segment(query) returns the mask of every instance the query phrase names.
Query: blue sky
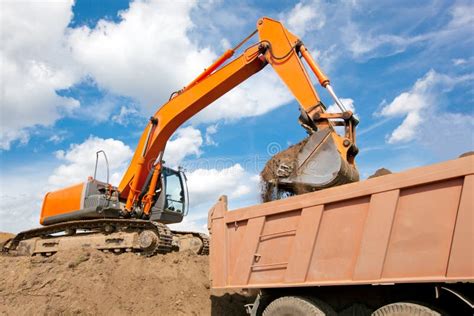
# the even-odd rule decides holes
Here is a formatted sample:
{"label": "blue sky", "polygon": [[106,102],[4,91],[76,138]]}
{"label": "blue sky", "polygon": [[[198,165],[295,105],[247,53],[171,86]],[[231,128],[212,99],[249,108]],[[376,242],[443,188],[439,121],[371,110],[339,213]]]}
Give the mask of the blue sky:
{"label": "blue sky", "polygon": [[[346,105],[354,108],[361,122],[358,128],[358,145],[362,151],[356,159],[363,178],[383,166],[396,172],[453,158],[474,148],[473,121],[474,81],[474,2],[470,1],[254,1],[156,1],[78,0],[49,2],[5,1],[1,3],[1,37],[2,75],[0,155],[1,170],[0,205],[0,231],[16,231],[36,226],[44,192],[85,180],[92,173],[96,150],[105,148],[111,161],[112,179],[117,182],[126,166],[149,116],[166,101],[170,93],[185,85],[229,47],[234,45],[254,30],[257,19],[263,15],[278,19],[303,40],[331,79],[333,86]],[[190,215],[180,228],[203,230],[207,211],[220,194],[229,194],[232,208],[258,202],[258,173],[269,156],[269,148],[283,148],[300,140],[306,134],[297,122],[299,107],[269,66],[185,124],[172,139],[167,149],[166,160],[171,166],[182,165],[187,169],[192,200]],[[333,104],[326,92],[316,85],[325,105]]]}

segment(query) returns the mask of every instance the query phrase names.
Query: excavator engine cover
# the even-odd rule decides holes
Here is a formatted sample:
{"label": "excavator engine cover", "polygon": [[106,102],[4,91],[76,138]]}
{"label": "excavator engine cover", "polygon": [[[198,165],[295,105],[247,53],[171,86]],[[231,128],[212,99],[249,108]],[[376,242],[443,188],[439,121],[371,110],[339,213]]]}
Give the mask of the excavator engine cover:
{"label": "excavator engine cover", "polygon": [[118,194],[110,194],[110,192],[116,192],[116,188],[112,187],[107,184],[91,178],[89,181],[71,186],[63,189],[47,193],[44,199],[40,219],[41,225],[47,225],[74,220],[102,218],[106,217],[113,218],[119,216],[120,207],[118,199]]}
{"label": "excavator engine cover", "polygon": [[264,192],[263,200],[267,201],[277,199],[281,196],[281,192],[285,192],[291,195],[300,194],[348,183],[359,181],[359,175],[357,169],[342,158],[330,129],[325,129],[316,132],[300,143],[285,150],[272,157],[267,163],[262,174],[262,178],[266,185],[266,190],[280,191],[278,192]]}

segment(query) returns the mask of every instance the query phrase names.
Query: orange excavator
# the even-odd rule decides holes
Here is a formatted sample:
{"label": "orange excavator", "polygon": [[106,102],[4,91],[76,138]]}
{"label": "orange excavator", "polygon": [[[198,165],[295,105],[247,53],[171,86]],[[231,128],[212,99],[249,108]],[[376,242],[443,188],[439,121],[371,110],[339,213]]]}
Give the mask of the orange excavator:
{"label": "orange excavator", "polygon": [[[330,81],[310,55],[302,41],[279,22],[268,18],[260,18],[257,23],[257,29],[234,48],[227,51],[194,80],[181,90],[174,92],[169,99],[150,119],[140,139],[131,162],[118,187],[91,177],[86,182],[46,194],[41,211],[40,222],[43,227],[19,233],[3,247],[5,251],[49,256],[62,249],[84,246],[112,252],[138,252],[145,255],[188,249],[200,254],[208,254],[208,237],[201,233],[171,231],[166,224],[179,223],[187,213],[189,202],[184,172],[166,167],[162,159],[168,140],[181,125],[221,96],[270,64],[292,93],[299,104],[301,113],[299,121],[310,135],[291,163],[284,162],[276,168],[281,170],[272,181],[276,185],[290,189],[301,186],[315,190],[359,180],[354,160],[358,151],[355,142],[355,128],[357,121],[351,112],[346,110],[332,89]],[[316,76],[320,84],[328,90],[334,101],[341,108],[341,113],[326,113],[304,65],[303,59]],[[259,38],[258,42],[246,48],[240,56],[230,60],[236,51],[256,33]],[[334,126],[344,126],[344,136],[338,135]]]}

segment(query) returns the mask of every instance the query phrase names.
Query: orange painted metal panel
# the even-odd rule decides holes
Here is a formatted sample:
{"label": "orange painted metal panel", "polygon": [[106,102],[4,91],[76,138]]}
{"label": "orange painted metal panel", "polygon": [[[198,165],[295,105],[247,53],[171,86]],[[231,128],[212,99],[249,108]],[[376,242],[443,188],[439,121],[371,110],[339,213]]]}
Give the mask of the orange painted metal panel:
{"label": "orange painted metal panel", "polygon": [[258,247],[255,253],[256,257],[252,265],[250,277],[250,282],[259,282],[260,276],[264,276],[264,280],[270,279],[274,282],[281,282],[284,277],[284,272],[288,264],[288,259],[291,254],[290,252],[294,242],[296,230],[301,217],[301,210],[294,210],[284,214],[275,214],[266,218],[264,227],[260,236]]}
{"label": "orange painted metal panel", "polygon": [[473,172],[474,166],[474,156],[462,158],[424,167],[417,168],[400,173],[392,174],[367,180],[360,182],[348,184],[320,191],[262,204],[243,208],[226,213],[226,221],[230,222],[282,212],[286,212],[290,209],[294,210],[321,204],[325,204],[373,194],[406,187],[410,187],[464,176]]}
{"label": "orange painted metal panel", "polygon": [[247,283],[252,269],[252,265],[255,261],[256,257],[255,256],[264,223],[264,218],[257,218],[249,220],[249,221],[245,229],[245,233],[243,236],[241,250],[238,257],[235,265],[228,279],[229,282],[233,282],[239,284],[243,284]]}
{"label": "orange painted metal panel", "polygon": [[285,277],[284,281],[287,283],[298,282],[302,282],[306,280],[309,265],[313,252],[315,242],[322,216],[323,209],[322,205],[315,206],[303,209],[299,220],[294,243],[289,256],[287,268],[285,272]]}
{"label": "orange painted metal panel", "polygon": [[390,239],[383,271],[383,278],[432,277],[441,277],[445,275],[451,245],[451,241],[462,187],[462,179],[458,178],[401,190]]}
{"label": "orange painted metal panel", "polygon": [[74,211],[81,209],[81,205],[83,197],[83,191],[87,183],[81,183],[66,188],[51,192],[47,193],[44,199],[41,212],[40,219],[40,223],[43,225],[45,218]]}
{"label": "orange painted metal panel", "polygon": [[353,279],[358,280],[377,279],[381,277],[383,267],[385,259],[387,247],[392,227],[394,215],[397,207],[399,196],[399,190],[393,190],[375,194],[371,196],[367,220],[365,224],[363,236],[361,241],[360,250],[357,262],[355,266]]}
{"label": "orange painted metal panel", "polygon": [[224,214],[226,210],[225,206],[227,202],[226,196],[220,198],[221,203],[217,204],[209,213],[209,226],[215,227],[212,231],[211,237],[214,241],[214,250],[210,254],[210,261],[215,262],[221,262],[221,265],[212,265],[210,272],[210,276],[213,284],[217,284],[223,287],[226,283],[227,269],[226,271],[227,263],[227,257],[226,248],[228,241],[225,236],[226,232],[224,220]]}
{"label": "orange painted metal panel", "polygon": [[[219,273],[226,274],[218,279],[213,278],[212,287],[217,288],[254,288],[364,284],[405,283],[410,282],[474,282],[473,234],[474,226],[473,194],[474,188],[474,157],[471,156],[356,183],[231,211],[227,210],[226,200],[222,199],[213,210],[219,209],[218,216],[211,212],[209,222],[211,234],[211,255],[214,251],[220,256],[211,256],[211,272],[221,268]],[[214,236],[222,236],[216,242]]]}
{"label": "orange painted metal panel", "polygon": [[307,280],[310,281],[323,280],[327,281],[332,280],[351,280],[352,274],[359,250],[364,224],[366,220],[369,200],[367,196],[356,199],[334,203],[325,206],[315,247],[309,269]]}
{"label": "orange painted metal panel", "polygon": [[472,211],[474,208],[474,175],[465,177],[462,192],[455,228],[451,250],[447,274],[450,277],[461,277],[465,275],[474,275],[474,212]]}
{"label": "orange painted metal panel", "polygon": [[[308,75],[306,70],[298,56],[296,51],[291,52],[292,47],[300,40],[285,28],[280,22],[267,18],[262,18],[257,25],[260,41],[266,41],[272,45],[272,56],[268,50],[266,58],[293,94],[301,106],[306,109],[317,105],[320,101],[319,97]],[[287,54],[287,58],[277,59],[273,57],[283,57]]]}
{"label": "orange painted metal panel", "polygon": [[[272,265],[276,263],[281,263],[285,262],[285,266],[290,255],[289,249],[291,249],[301,212],[298,210],[283,215],[279,214],[274,215],[267,218],[261,235],[259,241],[257,252],[260,257],[258,261],[254,262],[253,268],[261,270],[264,265]],[[279,251],[275,251],[275,246],[280,246]]]}
{"label": "orange painted metal panel", "polygon": [[[223,269],[227,269],[227,271],[234,271],[235,265],[237,264],[238,258],[241,252],[241,247],[244,247],[245,243],[244,244],[243,238],[246,234],[247,225],[248,221],[243,221],[239,222],[233,223],[228,223],[225,231],[226,233],[225,237],[227,241],[226,249],[226,253],[228,260],[226,260],[227,265],[225,267],[223,264]],[[232,249],[232,251],[228,250]]]}

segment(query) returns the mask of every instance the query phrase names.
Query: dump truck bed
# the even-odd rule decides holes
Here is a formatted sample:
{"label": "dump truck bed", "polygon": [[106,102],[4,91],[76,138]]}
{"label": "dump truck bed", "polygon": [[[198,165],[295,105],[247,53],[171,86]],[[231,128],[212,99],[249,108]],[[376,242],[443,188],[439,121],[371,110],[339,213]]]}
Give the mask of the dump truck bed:
{"label": "dump truck bed", "polygon": [[209,227],[211,234],[210,268],[213,288],[265,288],[365,284],[385,284],[431,282],[474,282],[474,155],[433,165],[410,170],[281,200],[229,211],[226,197],[221,197],[216,205],[209,212]]}

